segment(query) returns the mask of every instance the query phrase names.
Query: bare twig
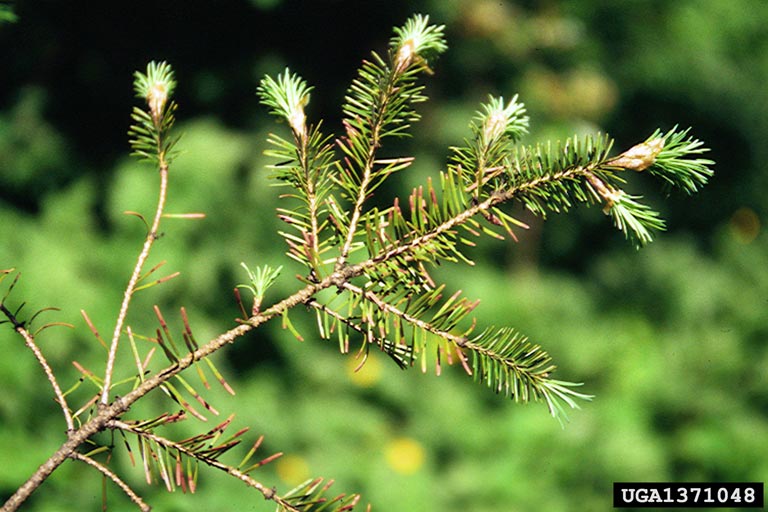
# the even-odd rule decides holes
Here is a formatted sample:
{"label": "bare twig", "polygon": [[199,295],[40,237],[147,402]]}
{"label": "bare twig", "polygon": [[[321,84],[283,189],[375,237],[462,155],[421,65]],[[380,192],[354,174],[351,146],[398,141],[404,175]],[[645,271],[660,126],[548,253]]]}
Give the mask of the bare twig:
{"label": "bare twig", "polygon": [[71,458],[81,461],[95,468],[115,483],[138,507],[143,512],[147,512],[151,511],[151,507],[143,501],[141,497],[136,494],[130,487],[113,472],[108,468],[87,456],[75,451],[71,454]]}
{"label": "bare twig", "polygon": [[10,310],[8,310],[4,304],[0,303],[0,311],[7,317],[14,327],[14,328],[24,339],[27,346],[33,353],[41,366],[53,389],[56,399],[62,410],[66,423],[68,432],[74,432],[74,425],[72,416],[68,405],[64,395],[50,366],[42,352],[37,345],[33,336],[26,328],[23,322],[20,322]]}
{"label": "bare twig", "polygon": [[160,221],[162,217],[167,195],[168,171],[168,164],[162,158],[159,166],[160,178],[160,187],[158,203],[155,215],[141,252],[138,258],[125,292],[110,345],[100,403],[103,408],[109,403],[109,394],[114,370],[114,366],[119,340],[128,310],[130,302],[141,274],[144,264],[149,255],[153,243],[157,240]]}

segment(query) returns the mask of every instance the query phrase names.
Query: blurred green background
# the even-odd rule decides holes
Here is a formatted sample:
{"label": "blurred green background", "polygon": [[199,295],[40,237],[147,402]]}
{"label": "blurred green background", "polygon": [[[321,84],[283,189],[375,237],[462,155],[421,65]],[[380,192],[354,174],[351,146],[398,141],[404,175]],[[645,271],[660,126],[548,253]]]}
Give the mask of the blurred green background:
{"label": "blurred green background", "polygon": [[[266,436],[262,455],[284,450],[288,455],[254,475],[283,491],[311,476],[334,478],[336,492],[358,492],[378,510],[437,511],[609,510],[613,481],[767,481],[768,470],[768,238],[762,226],[768,213],[768,92],[768,4],[762,0],[500,1],[483,0],[291,1],[284,0],[74,2],[18,1],[12,6],[18,21],[0,25],[0,266],[23,272],[11,301],[31,311],[51,305],[62,309],[43,318],[76,325],[48,330],[38,340],[66,388],[78,381],[71,360],[103,373],[104,350],[91,336],[79,312],[84,309],[102,333],[111,333],[124,288],[144,236],[144,226],[125,209],[151,214],[156,198],[156,171],[129,158],[126,133],[133,104],[132,73],[151,60],[168,60],[177,71],[181,155],[172,169],[169,212],[206,212],[203,221],[167,220],[149,264],[167,260],[166,273],[181,271],[182,277],[138,295],[128,321],[137,333],[155,329],[151,305],[158,304],[177,327],[179,306],[187,307],[196,336],[202,341],[233,325],[238,312],[231,289],[246,278],[238,263],[286,265],[267,302],[281,298],[301,286],[292,276],[301,270],[285,258],[274,211],[280,190],[268,186],[264,139],[270,129],[285,134],[285,126],[273,125],[254,94],[259,78],[289,66],[315,86],[307,115],[337,132],[343,95],[362,58],[385,47],[393,28],[418,11],[445,25],[450,49],[435,67],[415,137],[389,149],[391,155],[416,154],[417,165],[396,177],[385,195],[402,195],[440,170],[451,146],[462,142],[470,117],[489,93],[509,97],[519,92],[532,117],[531,142],[605,130],[625,149],[645,139],[655,128],[688,127],[711,148],[717,174],[700,195],[663,197],[647,179],[630,183],[668,219],[669,231],[637,253],[595,207],[532,223],[518,243],[482,243],[472,254],[476,267],[441,266],[435,275],[483,302],[476,311],[480,325],[501,324],[517,327],[554,355],[560,378],[585,382],[584,391],[597,395],[562,429],[541,404],[517,405],[492,394],[456,370],[440,376],[401,371],[378,353],[356,374],[356,361],[314,335],[311,315],[293,314],[306,341],[300,344],[276,322],[219,353],[215,359],[239,394],[233,398],[214,388],[207,396],[223,414],[203,425],[192,418],[172,433],[180,437],[204,431],[235,411],[235,425]],[[62,442],[65,427],[42,374],[21,340],[5,324],[0,330],[0,499],[8,496]],[[272,510],[259,494],[212,470],[202,470],[197,496],[166,493],[161,486],[147,486],[121,449],[112,462],[156,510]],[[77,463],[66,463],[29,501],[24,511],[96,510],[101,501],[101,476]],[[174,404],[159,394],[131,412],[131,418],[174,409]],[[120,491],[107,485],[111,510],[134,509]],[[71,395],[73,405],[87,400],[96,390],[85,383]],[[131,375],[130,353],[125,352],[123,376]],[[229,459],[235,465],[246,448]]]}

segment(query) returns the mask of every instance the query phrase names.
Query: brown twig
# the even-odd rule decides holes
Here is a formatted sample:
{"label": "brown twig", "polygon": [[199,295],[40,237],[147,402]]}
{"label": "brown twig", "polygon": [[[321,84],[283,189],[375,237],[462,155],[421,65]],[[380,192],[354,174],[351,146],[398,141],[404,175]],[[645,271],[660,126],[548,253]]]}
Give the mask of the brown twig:
{"label": "brown twig", "polygon": [[141,497],[136,494],[130,487],[113,472],[108,468],[87,456],[75,451],[71,454],[71,458],[81,461],[93,467],[110,479],[128,496],[131,501],[137,505],[142,512],[151,512],[151,507],[143,501]]}
{"label": "brown twig", "polygon": [[53,389],[56,398],[56,402],[60,405],[66,422],[68,432],[74,432],[74,422],[65,397],[50,366],[42,352],[37,345],[33,336],[26,328],[23,322],[20,322],[10,310],[8,310],[4,304],[0,303],[0,311],[7,317],[14,327],[14,328],[23,338],[27,346],[33,353],[41,366]]}
{"label": "brown twig", "polygon": [[109,392],[111,387],[118,344],[130,303],[145,262],[148,257],[153,244],[157,240],[159,227],[166,201],[168,178],[168,164],[161,158],[159,169],[160,175],[160,190],[156,212],[150,229],[146,237],[145,242],[125,291],[110,345],[105,372],[104,384],[102,390],[100,404],[103,408],[109,401]]}

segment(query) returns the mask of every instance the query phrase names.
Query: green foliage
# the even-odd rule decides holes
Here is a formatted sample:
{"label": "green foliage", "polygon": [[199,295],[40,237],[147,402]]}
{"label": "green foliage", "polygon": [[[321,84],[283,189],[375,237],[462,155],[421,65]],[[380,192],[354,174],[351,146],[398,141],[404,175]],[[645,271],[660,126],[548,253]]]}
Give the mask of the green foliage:
{"label": "green foliage", "polygon": [[664,141],[662,150],[655,155],[653,164],[648,167],[649,173],[662,179],[669,188],[676,187],[689,194],[697,192],[707,181],[713,173],[709,167],[715,163],[711,160],[700,158],[689,158],[690,156],[700,154],[708,151],[700,141],[688,136],[689,129],[678,131],[676,127],[664,134],[659,130],[650,136],[646,143],[647,144],[660,139]]}
{"label": "green foliage", "polygon": [[271,286],[280,274],[282,267],[273,268],[267,265],[262,266],[257,268],[255,272],[251,271],[246,264],[241,262],[241,266],[246,270],[249,278],[250,284],[246,285],[238,285],[238,288],[243,288],[247,289],[253,294],[254,302],[251,315],[258,314],[260,305],[264,298],[266,291]]}
{"label": "green foliage", "polygon": [[62,135],[44,116],[43,112],[46,107],[45,92],[39,88],[29,87],[19,92],[19,97],[15,105],[0,115],[0,166],[3,170],[2,175],[2,186],[10,201],[17,203],[37,201],[51,189],[66,183],[73,173],[72,164],[68,157],[68,149]]}

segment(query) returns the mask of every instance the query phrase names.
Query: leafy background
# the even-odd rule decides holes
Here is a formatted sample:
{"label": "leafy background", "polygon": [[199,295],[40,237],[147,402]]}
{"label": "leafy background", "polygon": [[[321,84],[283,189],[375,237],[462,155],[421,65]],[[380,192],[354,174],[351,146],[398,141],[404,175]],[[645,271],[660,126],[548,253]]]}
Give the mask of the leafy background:
{"label": "leafy background", "polygon": [[[61,307],[46,319],[74,323],[76,330],[50,329],[39,340],[66,387],[78,382],[72,359],[100,373],[105,355],[78,312],[84,308],[102,332],[111,332],[125,282],[143,237],[143,225],[122,211],[152,212],[156,195],[156,173],[127,157],[132,74],[152,59],[171,61],[177,73],[182,154],[172,169],[169,210],[206,212],[204,221],[167,220],[150,263],[167,260],[168,272],[181,270],[182,277],[138,295],[129,321],[137,332],[153,328],[152,303],[170,312],[186,305],[197,337],[204,340],[231,325],[238,312],[230,290],[245,277],[238,263],[287,265],[271,294],[274,301],[299,287],[277,234],[276,190],[268,186],[262,152],[267,131],[287,128],[273,125],[253,94],[260,77],[289,66],[316,87],[307,114],[338,131],[342,96],[359,63],[371,49],[383,50],[392,28],[419,11],[446,25],[450,49],[438,63],[414,138],[390,149],[393,155],[415,153],[418,162],[382,193],[401,196],[441,168],[451,144],[460,143],[477,105],[491,93],[510,97],[519,91],[533,118],[531,141],[606,130],[623,149],[645,139],[656,127],[688,126],[713,149],[717,175],[701,194],[666,198],[638,182],[635,190],[649,195],[668,220],[669,233],[637,253],[595,208],[532,223],[519,243],[483,243],[474,252],[476,267],[441,266],[436,273],[454,288],[483,299],[477,313],[482,323],[514,325],[545,347],[559,363],[562,377],[583,382],[596,399],[574,413],[564,430],[538,405],[516,406],[471,383],[459,370],[439,377],[401,370],[378,356],[355,374],[356,360],[312,336],[311,317],[297,324],[307,340],[301,344],[276,323],[226,349],[215,359],[239,394],[234,399],[215,389],[209,397],[221,412],[236,411],[235,424],[266,435],[264,454],[282,450],[289,454],[255,476],[286,489],[311,476],[334,477],[336,491],[359,492],[379,510],[460,511],[523,510],[601,510],[610,508],[613,481],[768,481],[768,281],[766,219],[768,136],[768,26],[768,4],[760,0],[514,2],[437,0],[375,2],[258,0],[97,3],[18,0],[12,7],[19,21],[0,25],[3,53],[0,98],[0,268],[16,267],[24,274],[13,296],[28,308]],[[0,331],[0,453],[14,464],[0,464],[0,495],[8,495],[60,444],[65,427],[34,360],[7,326]],[[204,470],[196,497],[167,494],[160,486],[148,487],[121,449],[112,461],[156,510],[266,510],[272,507],[237,482]],[[94,509],[101,502],[101,476],[74,463],[64,465],[32,498],[24,510]],[[158,394],[134,414],[155,414],[172,405]],[[120,492],[108,486],[108,500],[114,511],[132,508]],[[191,435],[221,421],[211,417],[207,426],[189,420],[176,434]],[[96,391],[84,382],[73,394],[84,400]]]}

